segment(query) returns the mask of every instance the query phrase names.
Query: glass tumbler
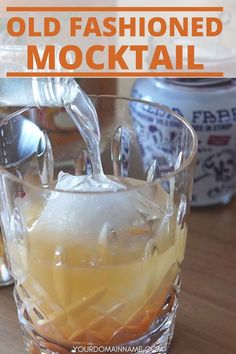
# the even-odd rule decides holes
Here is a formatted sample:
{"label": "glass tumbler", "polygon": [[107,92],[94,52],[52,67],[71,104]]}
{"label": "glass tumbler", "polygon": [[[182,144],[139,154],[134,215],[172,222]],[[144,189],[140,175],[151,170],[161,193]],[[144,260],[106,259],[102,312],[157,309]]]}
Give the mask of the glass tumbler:
{"label": "glass tumbler", "polygon": [[[50,129],[50,109],[23,109],[5,118],[1,123],[0,129],[1,159],[0,180],[2,192],[0,197],[2,227],[11,273],[15,280],[14,294],[20,323],[24,336],[26,353],[35,354],[59,354],[91,351],[108,352],[128,352],[167,353],[173,336],[180,284],[181,265],[184,257],[194,164],[197,150],[197,138],[189,123],[173,112],[159,105],[143,101],[111,96],[92,96],[92,100],[96,108],[100,122],[101,136],[100,151],[104,172],[109,178],[123,185],[122,190],[102,192],[78,191],[70,189],[82,175],[91,174],[91,165],[86,146],[79,133],[77,140],[69,141],[70,131],[65,131],[65,141],[59,140]],[[136,125],[137,117],[141,105],[144,111],[154,110],[165,123],[165,127],[149,126],[156,131],[152,143],[157,146],[156,155],[147,167],[143,151],[146,135],[140,124]],[[65,115],[64,119],[71,119]]]}

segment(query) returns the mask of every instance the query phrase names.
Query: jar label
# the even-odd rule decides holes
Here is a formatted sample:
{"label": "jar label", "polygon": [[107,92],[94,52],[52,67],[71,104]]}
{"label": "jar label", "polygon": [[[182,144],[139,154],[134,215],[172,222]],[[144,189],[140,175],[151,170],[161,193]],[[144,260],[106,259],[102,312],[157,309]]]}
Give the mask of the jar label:
{"label": "jar label", "polygon": [[[221,101],[212,95],[203,99],[202,96],[197,93],[188,96],[178,91],[178,87],[176,87],[176,94],[168,93],[168,87],[162,94],[160,90],[154,94],[158,99],[152,97],[152,101],[157,101],[189,120],[197,133],[199,142],[199,147],[197,163],[194,180],[194,186],[192,204],[195,206],[204,206],[228,202],[235,192],[236,172],[236,88],[233,95],[222,95]],[[141,130],[143,137],[141,141],[141,145],[145,168],[149,165],[154,158],[160,158],[160,149],[169,149],[170,154],[173,152],[180,136],[180,130],[173,124],[169,116],[162,111],[150,105],[144,106],[137,103],[132,103],[131,108],[131,113],[136,129]],[[147,96],[145,91],[140,88],[141,84],[134,86],[132,97],[150,101],[150,96]],[[166,133],[166,126],[168,126],[168,137]]]}

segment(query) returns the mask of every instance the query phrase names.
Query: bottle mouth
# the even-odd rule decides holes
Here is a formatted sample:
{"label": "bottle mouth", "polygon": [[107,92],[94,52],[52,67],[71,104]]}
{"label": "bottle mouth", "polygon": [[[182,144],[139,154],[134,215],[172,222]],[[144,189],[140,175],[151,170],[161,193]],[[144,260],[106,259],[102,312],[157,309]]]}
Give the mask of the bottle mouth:
{"label": "bottle mouth", "polygon": [[35,106],[39,108],[42,107],[63,107],[67,104],[71,103],[76,96],[78,92],[78,86],[73,78],[32,78],[32,88],[34,99]]}
{"label": "bottle mouth", "polygon": [[234,79],[232,78],[212,78],[214,79],[208,78],[182,78],[165,78],[164,81],[178,86],[191,87],[209,87],[216,86],[214,87],[221,86],[225,86],[231,83]]}

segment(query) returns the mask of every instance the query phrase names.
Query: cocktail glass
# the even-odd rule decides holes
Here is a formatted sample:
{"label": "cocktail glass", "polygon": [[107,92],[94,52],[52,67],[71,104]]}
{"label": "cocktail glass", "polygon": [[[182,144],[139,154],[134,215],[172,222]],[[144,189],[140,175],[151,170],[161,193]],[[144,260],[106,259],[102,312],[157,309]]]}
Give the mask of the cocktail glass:
{"label": "cocktail glass", "polygon": [[[79,177],[91,173],[91,165],[85,144],[78,133],[78,139],[69,145],[70,130],[65,131],[65,142],[59,141],[50,130],[48,110],[24,109],[4,119],[0,127],[1,144],[3,148],[1,174],[1,218],[11,273],[16,282],[14,293],[20,322],[24,335],[26,352],[31,354],[54,353],[71,353],[91,351],[167,353],[173,334],[180,287],[180,269],[184,256],[194,163],[197,150],[197,138],[189,123],[175,113],[157,104],[112,96],[97,96],[91,98],[97,110],[101,128],[101,141],[100,148],[104,171],[107,176],[126,187],[120,190],[107,192],[70,190],[76,183],[75,178],[59,172],[62,171]],[[15,144],[17,138],[21,142],[21,125],[16,123],[23,119],[33,122],[40,129],[41,135],[33,152],[19,161],[17,153],[21,143]],[[150,122],[150,129],[156,129],[157,133],[153,143],[157,145],[156,155],[146,159],[143,147],[147,138],[146,133],[142,131],[140,121],[144,120],[147,110],[153,112],[158,120],[154,127]]]}

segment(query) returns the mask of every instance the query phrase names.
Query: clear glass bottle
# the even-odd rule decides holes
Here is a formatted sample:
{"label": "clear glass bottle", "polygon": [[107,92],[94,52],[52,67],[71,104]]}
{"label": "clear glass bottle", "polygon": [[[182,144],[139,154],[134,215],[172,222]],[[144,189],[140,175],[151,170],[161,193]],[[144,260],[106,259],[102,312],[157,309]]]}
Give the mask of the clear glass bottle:
{"label": "clear glass bottle", "polygon": [[[64,108],[68,105],[73,102],[77,96],[81,115],[89,116],[90,112],[89,106],[91,105],[88,97],[81,88],[77,81],[72,78],[21,78],[17,79],[13,78],[0,78],[0,118],[16,111],[21,107],[36,107],[40,108],[40,113],[36,110],[32,110],[32,119],[42,130],[46,129],[50,140],[53,145],[63,144],[66,151],[73,151],[78,148],[82,140],[73,121]],[[57,155],[57,148],[53,151]]]}
{"label": "clear glass bottle", "polygon": [[22,78],[18,79],[0,78],[0,106],[11,106],[18,107],[22,106],[53,107],[57,107],[64,106],[72,102],[76,95],[78,95],[82,91],[74,79],[70,78]]}

